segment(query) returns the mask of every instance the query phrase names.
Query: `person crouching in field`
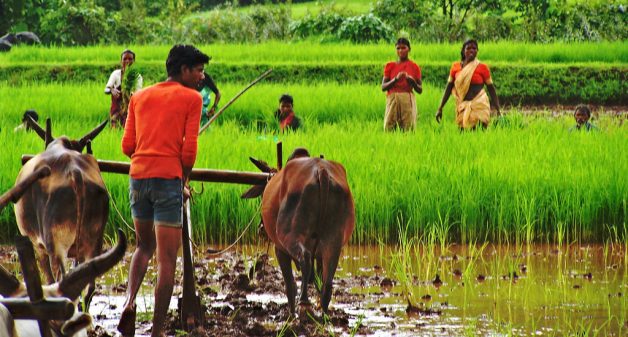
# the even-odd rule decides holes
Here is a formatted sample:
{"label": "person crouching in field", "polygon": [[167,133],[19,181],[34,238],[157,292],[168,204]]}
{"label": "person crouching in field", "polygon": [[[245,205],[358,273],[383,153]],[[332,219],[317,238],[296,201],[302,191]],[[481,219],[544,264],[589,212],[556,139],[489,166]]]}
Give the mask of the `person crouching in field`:
{"label": "person crouching in field", "polygon": [[591,112],[590,108],[586,105],[581,104],[577,106],[574,112],[574,116],[576,123],[576,125],[569,129],[570,132],[575,131],[581,131],[583,130],[587,132],[594,131],[598,130],[597,127],[590,123],[589,121],[591,117]]}
{"label": "person crouching in field", "polygon": [[126,121],[128,106],[128,101],[132,92],[142,89],[143,84],[143,79],[141,75],[137,73],[136,78],[132,78],[132,82],[135,82],[134,88],[125,88],[125,91],[128,91],[125,103],[125,96],[123,92],[123,81],[125,72],[135,61],[135,53],[129,49],[122,51],[121,58],[121,69],[117,69],[112,72],[104,90],[105,94],[111,95],[110,118],[110,124],[113,129],[119,126],[124,127]]}
{"label": "person crouching in field", "polygon": [[279,99],[279,108],[275,111],[274,115],[279,123],[280,131],[284,131],[288,129],[292,131],[295,131],[300,128],[301,124],[300,119],[296,116],[293,108],[294,106],[294,101],[292,96],[288,94],[283,94]]}
{"label": "person crouching in field", "polygon": [[29,131],[31,131],[30,124],[28,123],[28,119],[29,117],[33,119],[36,123],[38,120],[38,115],[36,111],[34,110],[26,110],[23,115],[22,119],[22,123],[17,126],[14,128],[14,132]]}
{"label": "person crouching in field", "polygon": [[[477,41],[472,39],[464,42],[461,52],[461,61],[453,63],[444,94],[436,114],[436,121],[440,122],[442,115],[442,109],[453,91],[456,102],[456,122],[461,130],[468,129],[475,129],[478,123],[485,128],[489,125],[491,108],[495,109],[498,116],[501,115],[499,102],[489,69],[486,65],[482,63],[477,59],[478,47]],[[490,96],[490,101],[484,89],[485,84]]]}
{"label": "person crouching in field", "polygon": [[[200,82],[199,87],[196,89],[200,92],[203,99],[203,104],[200,123],[201,127],[208,123],[210,119],[214,116],[218,104],[221,98],[220,92],[212,78],[209,74],[205,72],[204,75],[204,80]],[[210,93],[213,92],[215,97],[212,107],[208,109],[208,108],[211,103],[211,98]]]}
{"label": "person crouching in field", "polygon": [[409,130],[414,129],[416,123],[417,113],[416,101],[413,90],[420,94],[422,93],[421,71],[418,65],[408,58],[411,49],[409,40],[405,38],[399,38],[396,43],[396,50],[398,57],[397,61],[386,63],[384,70],[384,75],[382,81],[381,90],[387,92],[386,107],[384,125],[384,130],[388,131],[393,129],[397,126],[403,130]]}

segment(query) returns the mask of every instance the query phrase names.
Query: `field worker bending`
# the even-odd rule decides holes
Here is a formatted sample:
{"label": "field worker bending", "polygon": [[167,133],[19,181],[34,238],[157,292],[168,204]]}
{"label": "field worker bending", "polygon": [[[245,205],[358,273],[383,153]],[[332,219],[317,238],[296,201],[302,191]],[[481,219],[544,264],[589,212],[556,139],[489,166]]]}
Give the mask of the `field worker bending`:
{"label": "field worker bending", "polygon": [[414,129],[416,122],[417,114],[417,110],[415,98],[413,90],[420,94],[422,93],[422,89],[421,72],[419,66],[408,58],[411,49],[409,40],[405,38],[399,38],[396,43],[396,51],[398,56],[398,60],[394,62],[390,62],[385,65],[381,89],[387,92],[386,107],[384,123],[384,131],[392,130],[397,126],[403,130],[409,130]]}
{"label": "field worker bending", "polygon": [[[127,115],[129,96],[126,102],[124,100],[123,90],[122,86],[125,72],[135,61],[135,53],[127,48],[121,55],[121,69],[117,69],[112,72],[104,90],[105,94],[111,95],[110,118],[110,124],[113,129],[119,126],[124,127]],[[137,78],[133,79],[135,83],[135,88],[130,88],[133,90],[128,90],[129,93],[137,91],[141,89],[143,85],[143,79],[141,75],[137,73]]]}
{"label": "field worker bending", "polygon": [[131,158],[129,187],[131,210],[135,228],[137,246],[134,252],[129,269],[126,299],[118,327],[123,336],[133,336],[135,332],[136,306],[136,296],[146,272],[149,261],[156,250],[158,270],[151,337],[162,337],[167,310],[172,296],[177,255],[181,245],[182,223],[183,187],[188,178],[196,159],[199,127],[202,104],[201,94],[195,89],[204,78],[204,66],[210,58],[192,45],[176,45],[170,50],[166,63],[168,77],[166,81],[154,85],[138,92],[132,96],[129,105],[129,113],[122,141],[122,152]]}
{"label": "field worker bending", "polygon": [[[461,62],[454,62],[451,68],[447,86],[435,117],[438,123],[442,118],[442,109],[448,100],[452,92],[456,100],[456,122],[461,130],[468,129],[475,129],[478,123],[484,128],[489,125],[491,108],[495,109],[498,116],[501,115],[499,102],[489,69],[486,65],[482,63],[477,59],[478,47],[477,41],[472,39],[464,42],[461,52]],[[484,89],[485,84],[490,95],[490,101]]]}
{"label": "field worker bending", "polygon": [[[215,113],[218,104],[221,98],[220,92],[212,78],[209,74],[205,72],[204,75],[204,79],[199,85],[197,89],[201,94],[203,101],[202,111],[201,116],[201,127],[207,123],[208,123]],[[210,93],[213,92],[215,97],[212,107],[208,109],[208,108],[211,103],[211,98]]]}

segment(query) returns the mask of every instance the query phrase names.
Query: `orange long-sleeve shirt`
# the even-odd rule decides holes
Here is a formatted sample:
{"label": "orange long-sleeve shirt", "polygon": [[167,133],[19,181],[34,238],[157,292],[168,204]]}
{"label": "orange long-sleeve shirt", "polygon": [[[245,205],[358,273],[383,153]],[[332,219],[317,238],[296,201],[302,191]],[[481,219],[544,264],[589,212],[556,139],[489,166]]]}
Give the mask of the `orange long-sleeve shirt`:
{"label": "orange long-sleeve shirt", "polygon": [[130,176],[135,179],[158,178],[182,178],[183,167],[193,168],[197,152],[197,142],[202,104],[201,95],[195,90],[188,88],[177,82],[162,82],[137,92],[133,95],[129,103],[128,115],[122,141],[122,151],[131,158]]}

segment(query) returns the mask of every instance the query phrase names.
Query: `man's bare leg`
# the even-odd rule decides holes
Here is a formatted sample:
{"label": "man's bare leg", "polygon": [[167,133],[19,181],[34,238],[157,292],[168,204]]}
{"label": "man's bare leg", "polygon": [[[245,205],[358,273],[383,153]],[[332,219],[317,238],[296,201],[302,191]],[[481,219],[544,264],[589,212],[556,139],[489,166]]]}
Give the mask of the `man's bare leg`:
{"label": "man's bare leg", "polygon": [[132,256],[128,279],[127,290],[127,295],[123,309],[123,312],[118,329],[124,335],[132,336],[131,330],[134,330],[134,326],[135,322],[127,322],[134,319],[124,312],[134,312],[137,293],[147,270],[148,263],[152,257],[156,247],[155,234],[153,228],[153,221],[143,221],[134,219],[136,238],[136,248]]}
{"label": "man's bare leg", "polygon": [[182,227],[178,227],[158,226],[155,227],[157,247],[157,254],[158,272],[157,285],[155,291],[155,303],[153,320],[152,337],[159,337],[163,336],[164,323],[166,319],[167,310],[172,297],[176,264],[177,254],[181,244]]}

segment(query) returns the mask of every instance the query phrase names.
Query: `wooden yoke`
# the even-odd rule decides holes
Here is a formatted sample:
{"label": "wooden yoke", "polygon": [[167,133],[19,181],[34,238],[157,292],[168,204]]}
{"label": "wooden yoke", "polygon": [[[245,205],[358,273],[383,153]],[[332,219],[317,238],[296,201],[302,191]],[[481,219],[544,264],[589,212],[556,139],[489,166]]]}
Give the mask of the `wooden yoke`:
{"label": "wooden yoke", "polygon": [[[252,185],[260,185],[265,183],[270,177],[269,173],[248,172],[225,170],[201,169],[193,169],[190,175],[190,181],[196,181],[211,182],[230,183]],[[130,164],[126,162],[111,161],[103,160],[97,160],[101,172],[124,174],[128,175],[130,170]],[[22,165],[23,165],[35,156],[33,155],[22,155]]]}

